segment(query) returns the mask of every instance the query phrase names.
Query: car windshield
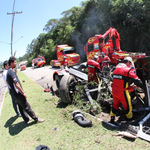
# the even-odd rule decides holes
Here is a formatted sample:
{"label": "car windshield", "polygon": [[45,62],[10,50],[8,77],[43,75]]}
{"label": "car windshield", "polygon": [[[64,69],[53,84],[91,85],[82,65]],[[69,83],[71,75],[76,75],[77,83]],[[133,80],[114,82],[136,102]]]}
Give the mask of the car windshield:
{"label": "car windshield", "polygon": [[38,61],[41,61],[43,59],[39,58],[38,57]]}
{"label": "car windshield", "polygon": [[21,64],[20,67],[25,66],[25,64]]}
{"label": "car windshield", "polygon": [[64,54],[70,54],[74,53],[74,50],[66,50],[65,49]]}

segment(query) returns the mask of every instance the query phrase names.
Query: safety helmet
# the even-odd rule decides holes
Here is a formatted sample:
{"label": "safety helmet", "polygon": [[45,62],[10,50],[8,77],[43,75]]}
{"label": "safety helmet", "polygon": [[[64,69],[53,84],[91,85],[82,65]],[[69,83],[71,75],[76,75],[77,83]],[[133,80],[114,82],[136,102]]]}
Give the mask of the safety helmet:
{"label": "safety helmet", "polygon": [[94,54],[98,56],[100,54],[97,52]]}
{"label": "safety helmet", "polygon": [[131,62],[132,62],[132,58],[130,57],[126,57],[123,59]]}
{"label": "safety helmet", "polygon": [[98,55],[94,55],[94,58],[97,59],[98,57]]}

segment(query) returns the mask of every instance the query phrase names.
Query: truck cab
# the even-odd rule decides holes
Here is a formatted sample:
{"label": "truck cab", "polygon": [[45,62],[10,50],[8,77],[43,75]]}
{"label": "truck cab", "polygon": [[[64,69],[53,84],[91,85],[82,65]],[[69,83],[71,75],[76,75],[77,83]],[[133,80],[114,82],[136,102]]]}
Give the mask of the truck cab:
{"label": "truck cab", "polygon": [[20,63],[19,66],[20,67],[20,71],[26,70],[26,64],[24,63]]}
{"label": "truck cab", "polygon": [[44,57],[39,55],[38,54],[38,58],[34,58],[32,61],[32,67],[35,68],[43,66],[46,64],[46,61]]}
{"label": "truck cab", "polygon": [[53,67],[51,68],[56,67],[60,67],[62,64],[63,66],[64,60],[64,56],[66,60],[65,61],[66,63],[67,61],[67,66],[72,66],[80,63],[80,58],[79,54],[75,53],[75,51],[74,47],[70,46],[69,46],[66,44],[62,45],[57,45],[56,49],[57,55],[57,60],[51,60],[50,65]]}

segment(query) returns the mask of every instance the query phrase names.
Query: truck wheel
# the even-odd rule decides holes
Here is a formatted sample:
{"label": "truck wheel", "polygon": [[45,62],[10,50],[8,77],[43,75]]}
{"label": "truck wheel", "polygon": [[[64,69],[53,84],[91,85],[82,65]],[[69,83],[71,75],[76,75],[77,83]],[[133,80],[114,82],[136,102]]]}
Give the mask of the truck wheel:
{"label": "truck wheel", "polygon": [[38,66],[37,62],[36,64],[35,62],[34,67],[37,68]]}
{"label": "truck wheel", "polygon": [[73,84],[75,80],[75,77],[71,75],[64,75],[61,80],[60,82],[59,91],[60,97],[62,102],[66,103],[71,104],[73,100],[73,96],[74,88]]}
{"label": "truck wheel", "polygon": [[55,74],[55,78],[56,86],[59,90],[60,80],[61,80],[59,76],[57,75],[59,74]]}

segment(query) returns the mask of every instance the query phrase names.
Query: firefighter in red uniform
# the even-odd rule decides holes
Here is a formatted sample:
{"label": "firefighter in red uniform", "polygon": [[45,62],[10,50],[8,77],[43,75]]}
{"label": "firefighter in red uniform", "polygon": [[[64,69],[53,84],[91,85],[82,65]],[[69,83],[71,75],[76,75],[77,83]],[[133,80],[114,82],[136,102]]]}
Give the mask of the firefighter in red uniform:
{"label": "firefighter in red uniform", "polygon": [[97,60],[101,67],[101,70],[103,70],[104,66],[105,66],[109,65],[107,64],[111,62],[110,58],[106,55],[105,54],[104,52],[101,52],[101,55],[100,55],[98,60]]}
{"label": "firefighter in red uniform", "polygon": [[67,67],[68,63],[69,62],[65,59],[68,57],[64,56],[63,58],[63,62],[62,60],[61,65],[63,68],[64,69]]}
{"label": "firefighter in red uniform", "polygon": [[97,76],[96,78],[96,73],[100,71],[100,66],[98,62],[97,61],[98,57],[96,54],[94,57],[94,60],[89,60],[87,61],[88,73],[88,82],[95,81],[97,83],[98,83]]}
{"label": "firefighter in red uniform", "polygon": [[114,122],[116,113],[119,108],[120,103],[121,103],[125,111],[126,117],[128,119],[132,119],[133,115],[132,110],[131,98],[129,92],[131,88],[131,85],[129,88],[129,82],[132,83],[136,84],[139,87],[143,88],[143,84],[142,82],[134,72],[135,71],[131,68],[132,62],[132,58],[130,57],[125,57],[123,63],[119,63],[116,67],[116,68],[113,72],[113,82],[112,87],[113,99],[113,103],[112,108],[110,112],[111,119],[110,122],[112,123]]}

